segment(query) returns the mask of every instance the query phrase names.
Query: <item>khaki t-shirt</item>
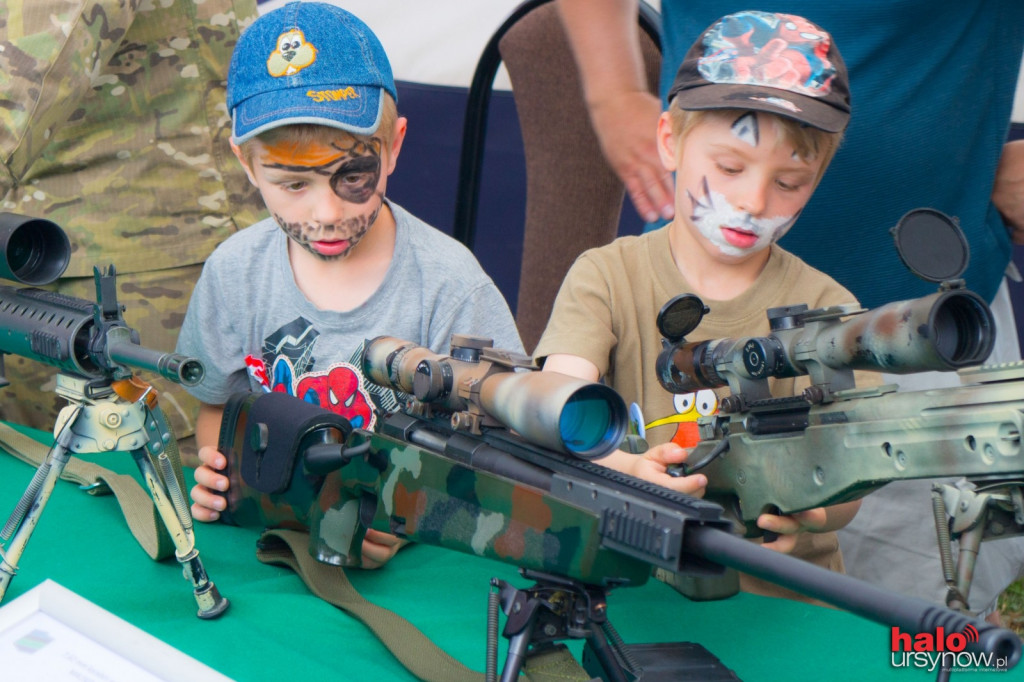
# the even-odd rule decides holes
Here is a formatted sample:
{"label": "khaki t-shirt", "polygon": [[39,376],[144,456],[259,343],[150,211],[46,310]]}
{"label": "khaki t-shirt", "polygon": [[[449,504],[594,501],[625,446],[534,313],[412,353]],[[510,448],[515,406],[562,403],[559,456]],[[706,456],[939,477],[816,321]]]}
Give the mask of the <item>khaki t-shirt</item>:
{"label": "khaki t-shirt", "polygon": [[[647,440],[652,446],[672,440],[677,423],[656,424],[677,412],[677,398],[658,384],[655,364],[663,343],[655,322],[660,309],[670,298],[693,290],[672,259],[667,228],[637,236],[625,237],[582,254],[571,268],[556,298],[551,318],[534,354],[539,361],[551,354],[570,354],[584,358],[596,365],[606,383],[616,390],[628,404],[635,403],[641,408],[647,428]],[[832,279],[776,245],[772,246],[768,263],[752,286],[742,296],[723,301],[704,299],[710,311],[687,339],[691,341],[748,336],[767,336],[770,331],[765,309],[804,303],[811,309],[857,302],[853,295]],[[832,570],[843,571],[836,533],[801,534],[794,555]],[[740,584],[745,591],[804,599],[795,593],[744,575]],[[806,377],[770,380],[772,396],[789,396],[809,384]],[[727,388],[717,389],[718,398],[728,395]]]}

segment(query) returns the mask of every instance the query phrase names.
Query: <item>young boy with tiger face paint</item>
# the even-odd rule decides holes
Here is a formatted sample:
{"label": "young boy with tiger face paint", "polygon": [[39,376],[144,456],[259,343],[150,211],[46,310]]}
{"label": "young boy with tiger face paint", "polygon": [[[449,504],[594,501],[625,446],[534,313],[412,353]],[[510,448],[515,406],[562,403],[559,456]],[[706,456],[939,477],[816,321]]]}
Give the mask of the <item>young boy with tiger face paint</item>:
{"label": "young boy with tiger face paint", "polygon": [[[496,287],[465,246],[420,221],[386,197],[387,180],[396,167],[408,123],[396,111],[397,94],[388,60],[377,38],[363,22],[336,6],[315,2],[295,2],[263,15],[242,34],[234,52],[228,78],[228,104],[233,123],[232,148],[273,217],[238,232],[216,249],[203,268],[179,336],[178,351],[203,360],[207,378],[192,391],[203,402],[196,427],[201,462],[193,492],[193,516],[202,521],[216,520],[223,508],[228,479],[219,472],[228,464],[216,445],[223,404],[235,391],[283,391],[343,415],[355,426],[372,430],[380,414],[397,407],[397,396],[365,382],[358,367],[363,341],[383,334],[403,338],[446,354],[452,332],[491,337],[496,347],[523,351],[510,311]],[[364,565],[372,568],[386,561],[399,547],[398,538],[371,531],[363,548]]]}

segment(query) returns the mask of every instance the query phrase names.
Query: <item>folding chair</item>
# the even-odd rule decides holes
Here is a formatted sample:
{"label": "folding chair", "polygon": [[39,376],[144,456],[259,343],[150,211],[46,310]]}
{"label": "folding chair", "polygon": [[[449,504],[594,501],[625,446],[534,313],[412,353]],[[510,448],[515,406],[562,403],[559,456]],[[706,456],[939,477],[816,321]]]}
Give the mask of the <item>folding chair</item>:
{"label": "folding chair", "polygon": [[[516,319],[525,347],[532,352],[546,324],[559,286],[572,263],[583,250],[610,242],[617,236],[625,189],[605,161],[590,123],[574,59],[554,4],[547,0],[530,0],[519,6],[493,35],[480,58],[469,93],[464,130],[453,235],[472,249],[475,233],[489,98],[497,69],[504,60],[511,81],[524,144],[527,179],[525,227]],[[638,23],[650,90],[656,93],[660,66],[660,18],[650,7],[642,3]]]}

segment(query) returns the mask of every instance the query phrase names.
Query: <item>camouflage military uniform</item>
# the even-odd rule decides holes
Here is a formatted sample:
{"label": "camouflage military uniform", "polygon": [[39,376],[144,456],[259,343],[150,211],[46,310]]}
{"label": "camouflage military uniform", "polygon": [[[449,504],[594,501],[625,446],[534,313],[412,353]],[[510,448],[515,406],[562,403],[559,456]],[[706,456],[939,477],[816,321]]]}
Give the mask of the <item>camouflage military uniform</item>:
{"label": "camouflage military uniform", "polygon": [[[4,162],[0,169],[0,209],[50,219],[66,229],[74,247],[70,265],[57,288],[71,295],[94,300],[92,265],[116,264],[119,275],[118,291],[128,323],[140,331],[143,345],[171,352],[192,288],[206,257],[225,237],[263,217],[263,205],[229,149],[230,120],[225,103],[225,80],[230,56],[240,31],[256,18],[256,0],[0,0],[0,147]],[[53,386],[53,368],[9,357],[7,367],[13,386],[0,392],[0,417],[49,430],[59,399],[45,389]],[[161,402],[179,438],[193,434],[196,402],[179,388],[154,380],[165,399]]]}

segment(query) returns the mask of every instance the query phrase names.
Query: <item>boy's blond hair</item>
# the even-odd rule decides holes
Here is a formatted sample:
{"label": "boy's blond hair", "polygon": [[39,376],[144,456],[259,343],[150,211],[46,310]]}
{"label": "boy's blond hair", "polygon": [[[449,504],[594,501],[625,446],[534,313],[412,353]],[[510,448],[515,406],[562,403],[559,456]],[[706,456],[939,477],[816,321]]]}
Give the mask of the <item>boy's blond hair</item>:
{"label": "boy's blond hair", "polygon": [[[806,161],[822,159],[814,181],[815,187],[820,180],[839,147],[843,136],[842,132],[832,133],[803,124],[798,121],[768,112],[759,112],[768,116],[777,130],[777,144],[790,144],[800,159]],[[753,110],[739,109],[687,110],[680,108],[674,101],[669,108],[673,134],[676,139],[676,150],[677,154],[686,138],[696,126],[712,117],[727,119],[732,121],[747,113]]]}
{"label": "boy's blond hair", "polygon": [[337,139],[339,135],[347,135],[365,142],[375,138],[380,140],[382,157],[387,157],[394,137],[396,122],[398,118],[397,105],[389,93],[383,93],[380,123],[376,131],[366,135],[356,135],[341,129],[319,124],[294,124],[277,127],[260,134],[254,138],[244,141],[239,147],[245,164],[251,168],[256,154],[256,141],[269,146],[286,140],[299,147],[304,147],[318,144],[323,145]]}

